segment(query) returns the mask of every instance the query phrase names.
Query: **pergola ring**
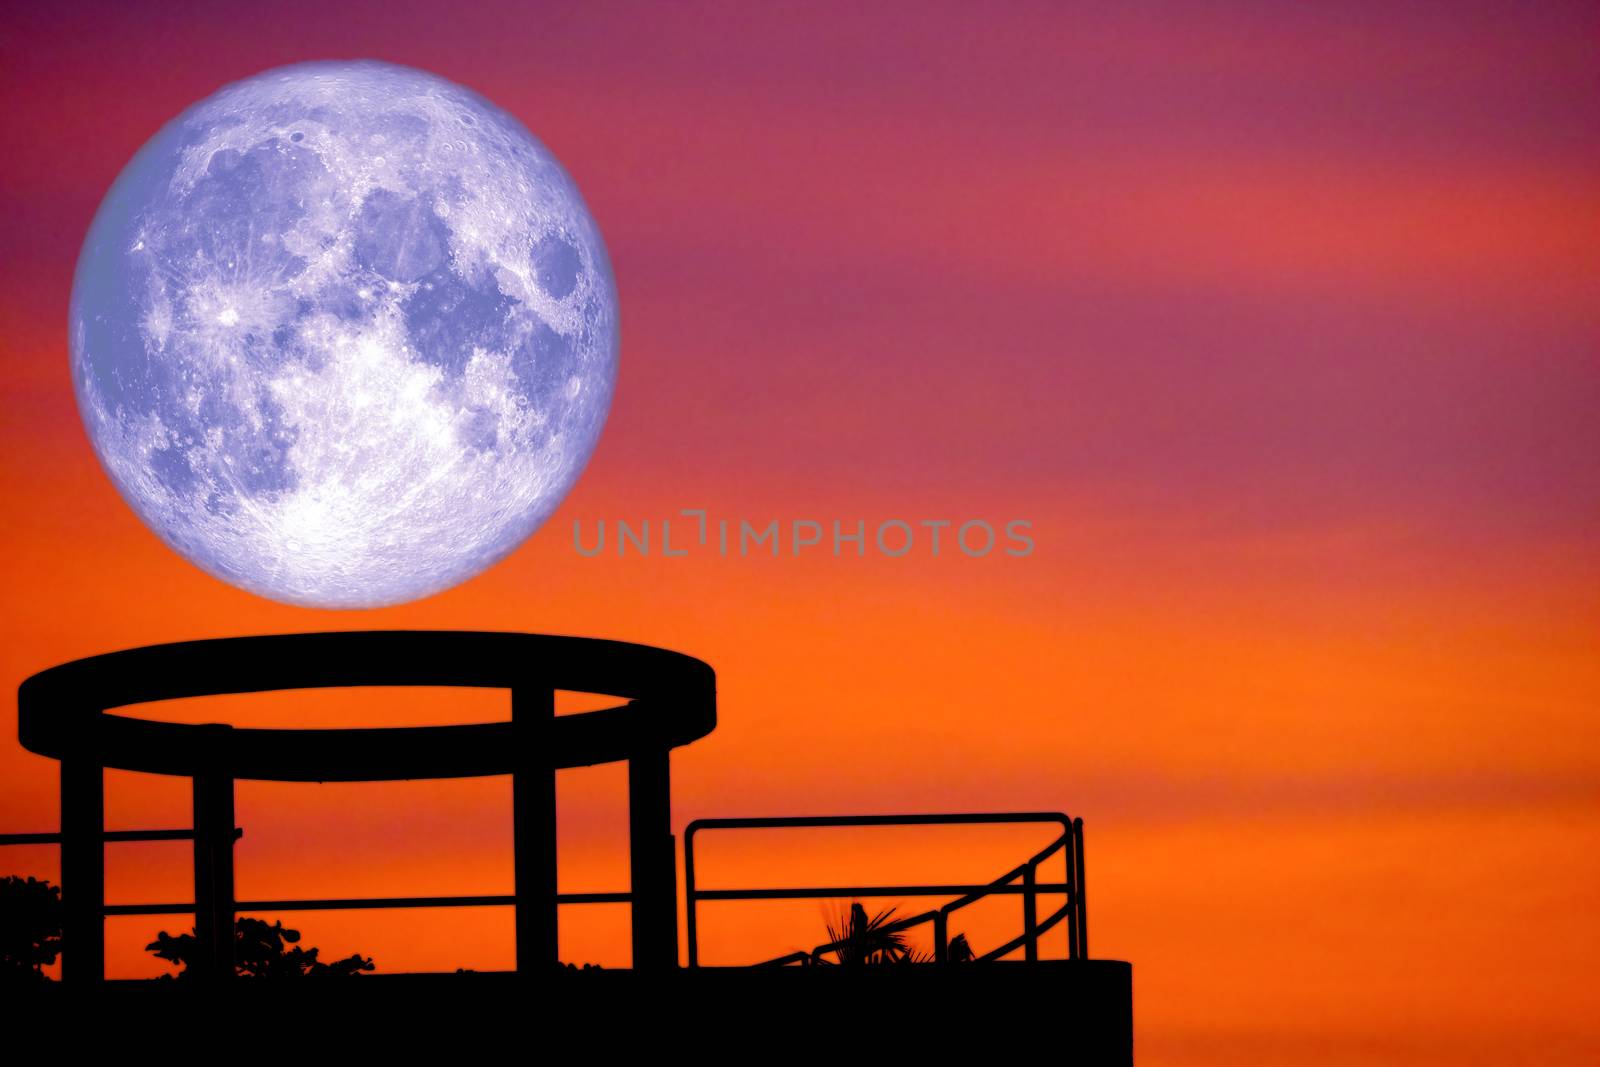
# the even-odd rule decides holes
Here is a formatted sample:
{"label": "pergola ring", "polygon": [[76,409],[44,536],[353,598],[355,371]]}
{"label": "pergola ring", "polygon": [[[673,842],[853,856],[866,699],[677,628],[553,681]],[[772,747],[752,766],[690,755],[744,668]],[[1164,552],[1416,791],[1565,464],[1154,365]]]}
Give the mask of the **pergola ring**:
{"label": "pergola ring", "polygon": [[[61,761],[61,819],[64,980],[98,981],[104,974],[104,768],[113,768],[193,778],[196,932],[208,956],[202,973],[216,980],[232,974],[234,783],[236,779],[326,782],[512,775],[517,969],[557,961],[554,771],[563,768],[626,760],[628,767],[631,889],[612,896],[631,905],[635,968],[655,970],[677,966],[676,871],[670,812],[669,750],[708,735],[716,723],[714,671],[701,660],[663,649],[607,640],[517,633],[391,631],[296,634],[206,640],[129,649],[62,664],[28,678],[19,689],[19,739],[26,749]],[[173,723],[108,713],[108,709],[192,697],[312,688],[387,686],[506,688],[512,693],[510,721],[431,727],[281,730]],[[553,696],[558,689],[610,695],[625,702],[600,710],[556,716]]]}
{"label": "pergola ring", "polygon": [[[526,764],[530,744],[551,767],[573,767],[630,759],[638,750],[679,747],[709,734],[716,723],[714,671],[699,659],[655,647],[580,637],[484,632],[379,631],[294,634],[202,640],[129,649],[62,664],[29,677],[19,689],[19,740],[26,749],[55,759],[90,758],[104,767],[190,777],[198,770],[225,771],[233,778],[291,781],[370,781],[510,774]],[[106,709],[182,698],[281,690],[361,686],[500,687],[521,695],[567,690],[630,698],[616,707],[555,717],[532,733],[510,721],[434,727],[282,730],[234,728],[222,736],[207,727],[107,714]]]}

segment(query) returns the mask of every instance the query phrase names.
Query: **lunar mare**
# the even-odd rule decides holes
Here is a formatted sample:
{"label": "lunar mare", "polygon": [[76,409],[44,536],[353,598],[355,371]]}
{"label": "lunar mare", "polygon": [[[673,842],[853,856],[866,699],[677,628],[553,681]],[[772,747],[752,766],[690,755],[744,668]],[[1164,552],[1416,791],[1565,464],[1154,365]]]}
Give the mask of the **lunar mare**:
{"label": "lunar mare", "polygon": [[616,375],[618,327],[614,283],[601,237],[573,182],[552,155],[509,115],[451,82],[414,70],[375,62],[284,67],[227,87],[170,122],[135,156],[105,197],[80,255],[70,311],[71,363],[79,407],[94,447],[116,486],[141,519],[182,555],[217,577],[267,597],[315,607],[369,607],[411,600],[455,585],[504,557],[542,524],[573,485],[601,433]]}

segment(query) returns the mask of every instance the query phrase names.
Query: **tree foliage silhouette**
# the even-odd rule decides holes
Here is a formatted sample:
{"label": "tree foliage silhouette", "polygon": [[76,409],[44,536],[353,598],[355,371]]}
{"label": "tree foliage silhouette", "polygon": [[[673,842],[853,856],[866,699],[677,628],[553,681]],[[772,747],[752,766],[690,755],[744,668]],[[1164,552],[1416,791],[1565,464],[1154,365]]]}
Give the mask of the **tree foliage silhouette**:
{"label": "tree foliage silhouette", "polygon": [[[373,961],[358,954],[329,963],[320,960],[318,948],[299,947],[300,931],[283,926],[281,921],[269,924],[259,919],[240,917],[235,922],[234,961],[239,976],[275,978],[320,977],[348,977],[376,969]],[[146,949],[157,957],[178,965],[181,969],[175,978],[182,980],[194,974],[192,966],[199,953],[199,943],[192,932],[174,937],[163,931]]]}
{"label": "tree foliage silhouette", "polygon": [[51,980],[43,972],[43,967],[53,964],[60,953],[62,924],[60,888],[32,877],[6,876],[0,879],[0,981],[7,985],[39,983]]}

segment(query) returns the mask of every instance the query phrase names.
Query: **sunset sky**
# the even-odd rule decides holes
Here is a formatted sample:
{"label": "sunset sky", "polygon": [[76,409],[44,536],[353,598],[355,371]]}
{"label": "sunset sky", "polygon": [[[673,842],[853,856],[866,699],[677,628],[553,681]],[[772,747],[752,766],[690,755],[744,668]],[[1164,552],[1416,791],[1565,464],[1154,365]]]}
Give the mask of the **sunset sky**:
{"label": "sunset sky", "polygon": [[[719,728],[674,757],[674,826],[708,816],[1061,808],[1086,819],[1092,953],[1133,961],[1139,1063],[1178,1066],[1600,1062],[1600,8],[1586,4],[686,5],[61,2],[8,11],[0,38],[0,350],[8,382],[0,454],[5,580],[0,592],[0,685],[68,659],[134,645],[221,635],[361,628],[509,629],[639,640],[700,656],[718,672]],[[266,601],[207,577],[142,527],[101,470],[79,422],[66,365],[71,270],[94,209],[123,164],[166,120],[226,83],[295,60],[358,57],[412,64],[467,85],[514,114],[564,162],[601,226],[616,270],[623,333],[616,401],[589,468],[551,522],[505,562],[443,595],[384,611],[320,612]],[[492,780],[384,785],[239,785],[239,894],[245,898],[509,892],[509,782]],[[877,555],[580,557],[572,524],[669,518],[690,507],[736,521],[1030,520],[1031,556]],[[821,835],[717,842],[702,877],[721,886],[832,878],[982,880],[1018,862],[1031,840]],[[290,921],[327,954],[371,953],[383,970],[510,966],[508,910],[298,914]],[[193,702],[149,714],[265,725],[388,725],[504,717],[503,693],[361,691]],[[600,767],[561,776],[562,886],[625,888],[625,776]],[[710,962],[748,961],[825,941],[820,904],[718,907],[702,918]],[[0,833],[57,827],[56,763],[20,749],[11,700],[0,703]],[[111,847],[107,892],[118,903],[189,899],[186,846]],[[109,826],[184,826],[186,782],[110,774]],[[565,958],[627,965],[625,909],[564,909]],[[171,919],[111,921],[111,974],[161,973],[141,947]],[[58,877],[54,848],[0,849],[0,871]],[[973,922],[979,950],[1013,934],[1009,913]]]}

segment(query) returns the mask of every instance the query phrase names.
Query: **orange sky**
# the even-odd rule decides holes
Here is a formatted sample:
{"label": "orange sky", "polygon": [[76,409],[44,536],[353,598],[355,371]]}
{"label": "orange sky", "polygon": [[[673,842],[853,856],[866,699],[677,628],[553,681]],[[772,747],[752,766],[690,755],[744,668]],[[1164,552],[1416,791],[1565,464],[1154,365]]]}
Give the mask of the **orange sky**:
{"label": "orange sky", "polygon": [[[196,16],[80,3],[22,17],[0,70],[10,108],[0,122],[0,349],[10,381],[0,464],[6,543],[0,682],[113,647],[220,635],[345,628],[513,628],[664,644],[708,660],[719,673],[720,727],[674,759],[675,817],[1044,808],[1086,818],[1092,951],[1134,961],[1140,1063],[1173,1065],[1590,1063],[1600,1056],[1592,970],[1600,948],[1600,465],[1600,79],[1592,8],[1283,8],[1156,5],[1133,14],[1026,4],[984,19],[956,4],[803,17],[783,8],[470,9],[441,22],[428,6],[213,5]],[[551,523],[508,561],[454,590],[398,609],[334,614],[268,603],[200,574],[141,526],[101,473],[77,420],[65,369],[70,268],[95,204],[123,162],[167,118],[224,82],[291,60],[350,55],[410,62],[464,82],[514,112],[568,164],[607,235],[622,301],[623,347],[616,405],[591,467]],[[240,785],[239,895],[247,897],[507,892],[511,884],[506,781],[361,786]],[[580,558],[571,545],[572,521],[658,519],[695,506],[732,519],[1031,519],[1038,550],[1029,557]],[[979,879],[1013,865],[1033,839],[916,833],[892,840],[839,834],[718,843],[701,877],[727,885],[806,877]],[[509,964],[508,912],[297,914],[309,944],[375,955],[382,970]],[[467,721],[506,713],[497,694],[370,691],[194,702],[161,715],[302,726]],[[563,888],[620,889],[626,880],[623,774],[601,767],[561,776]],[[709,959],[774,954],[821,941],[821,906],[716,906],[703,921]],[[56,826],[55,764],[19,750],[10,702],[0,712],[0,832]],[[113,846],[107,864],[113,901],[186,899],[183,846]],[[183,784],[118,773],[107,788],[112,827],[183,824]],[[564,911],[567,958],[626,964],[622,908]],[[120,918],[109,925],[113,974],[159,973],[141,947],[163,922]],[[53,849],[6,849],[0,869],[55,877]],[[978,948],[1011,935],[1005,910],[971,920]]]}

